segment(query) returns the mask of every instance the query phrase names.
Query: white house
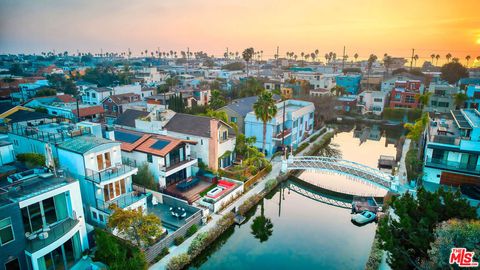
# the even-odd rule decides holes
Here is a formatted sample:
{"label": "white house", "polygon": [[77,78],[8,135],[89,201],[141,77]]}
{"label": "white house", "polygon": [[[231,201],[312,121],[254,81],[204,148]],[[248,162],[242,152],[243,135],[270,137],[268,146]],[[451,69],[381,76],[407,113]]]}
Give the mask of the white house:
{"label": "white house", "polygon": [[386,92],[376,91],[365,91],[357,95],[357,106],[361,107],[361,110],[362,114],[371,113],[375,114],[376,115],[380,115],[383,111],[384,110],[387,98],[387,94]]}

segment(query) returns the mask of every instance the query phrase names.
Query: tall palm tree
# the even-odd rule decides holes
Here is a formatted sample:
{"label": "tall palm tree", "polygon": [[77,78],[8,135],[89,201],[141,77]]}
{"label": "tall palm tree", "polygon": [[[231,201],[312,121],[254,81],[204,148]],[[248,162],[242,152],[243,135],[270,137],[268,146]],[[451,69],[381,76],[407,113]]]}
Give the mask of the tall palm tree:
{"label": "tall palm tree", "polygon": [[266,155],[266,148],[265,150],[266,142],[267,123],[274,118],[277,112],[277,107],[275,101],[271,92],[266,91],[262,91],[258,97],[258,100],[254,103],[253,107],[255,115],[257,119],[263,121],[263,137],[262,150]]}
{"label": "tall palm tree", "polygon": [[415,53],[413,60],[414,58],[414,64],[416,68],[417,61],[419,58],[420,57],[416,54]]}
{"label": "tall palm tree", "polygon": [[450,62],[451,57],[452,59],[452,54],[450,53],[449,52],[446,56],[447,62]]}
{"label": "tall palm tree", "polygon": [[324,56],[324,57],[326,61],[327,64],[329,61],[329,55],[327,52]]}
{"label": "tall palm tree", "polygon": [[251,227],[252,231],[251,232],[255,238],[259,239],[261,243],[266,241],[269,239],[273,232],[273,224],[270,219],[270,218],[265,217],[264,212],[264,199],[262,199],[261,204],[261,214],[254,219],[252,224]]}
{"label": "tall palm tree", "polygon": [[436,66],[438,66],[438,60],[440,59],[440,55],[438,53],[435,57],[436,61]]}
{"label": "tall palm tree", "polygon": [[468,68],[470,59],[471,59],[471,56],[469,55],[468,54],[465,58],[467,62],[466,63],[467,68]]}
{"label": "tall palm tree", "polygon": [[372,54],[369,57],[369,58],[367,62],[367,68],[368,72],[367,79],[367,85],[369,85],[369,79],[370,75],[373,65],[373,63],[379,58],[376,55]]}
{"label": "tall palm tree", "polygon": [[432,66],[434,61],[435,55],[436,54],[431,54],[430,56],[432,60],[431,64],[432,62]]}
{"label": "tall palm tree", "polygon": [[248,66],[250,60],[251,60],[255,53],[254,49],[251,47],[246,49],[242,52],[242,56],[246,63],[246,64],[247,78],[248,76],[249,71]]}
{"label": "tall palm tree", "polygon": [[415,99],[419,102],[421,107],[419,108],[423,110],[424,107],[428,105],[431,95],[432,97],[432,92],[426,92],[423,94],[417,94],[415,95]]}
{"label": "tall palm tree", "polygon": [[356,63],[359,56],[358,53],[356,53],[355,52],[354,57]]}

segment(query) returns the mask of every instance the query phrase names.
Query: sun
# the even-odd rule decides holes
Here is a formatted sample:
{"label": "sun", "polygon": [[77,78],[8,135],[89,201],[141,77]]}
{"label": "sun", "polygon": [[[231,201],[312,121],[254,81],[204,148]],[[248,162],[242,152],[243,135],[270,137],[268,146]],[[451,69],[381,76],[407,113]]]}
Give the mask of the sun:
{"label": "sun", "polygon": [[478,44],[480,44],[480,37],[479,37],[476,42]]}

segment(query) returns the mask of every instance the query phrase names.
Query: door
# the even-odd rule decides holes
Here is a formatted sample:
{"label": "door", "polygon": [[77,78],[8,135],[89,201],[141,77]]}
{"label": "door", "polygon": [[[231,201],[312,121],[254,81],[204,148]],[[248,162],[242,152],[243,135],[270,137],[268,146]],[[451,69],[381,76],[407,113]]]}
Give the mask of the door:
{"label": "door", "polygon": [[97,161],[98,171],[102,171],[104,169],[104,165],[103,156],[102,154],[98,155],[97,156]]}

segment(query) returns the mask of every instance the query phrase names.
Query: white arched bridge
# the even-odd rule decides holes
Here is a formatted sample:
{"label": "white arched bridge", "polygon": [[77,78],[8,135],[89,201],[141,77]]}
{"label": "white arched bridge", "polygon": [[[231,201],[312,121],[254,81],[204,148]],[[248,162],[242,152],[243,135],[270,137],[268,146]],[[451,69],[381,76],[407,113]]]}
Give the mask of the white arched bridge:
{"label": "white arched bridge", "polygon": [[287,159],[283,159],[282,164],[282,172],[286,172],[290,170],[310,170],[327,171],[352,176],[361,180],[392,192],[397,192],[398,187],[398,183],[396,179],[393,175],[380,171],[379,169],[370,167],[356,162],[331,157],[309,156],[301,156],[297,157],[290,155]]}

